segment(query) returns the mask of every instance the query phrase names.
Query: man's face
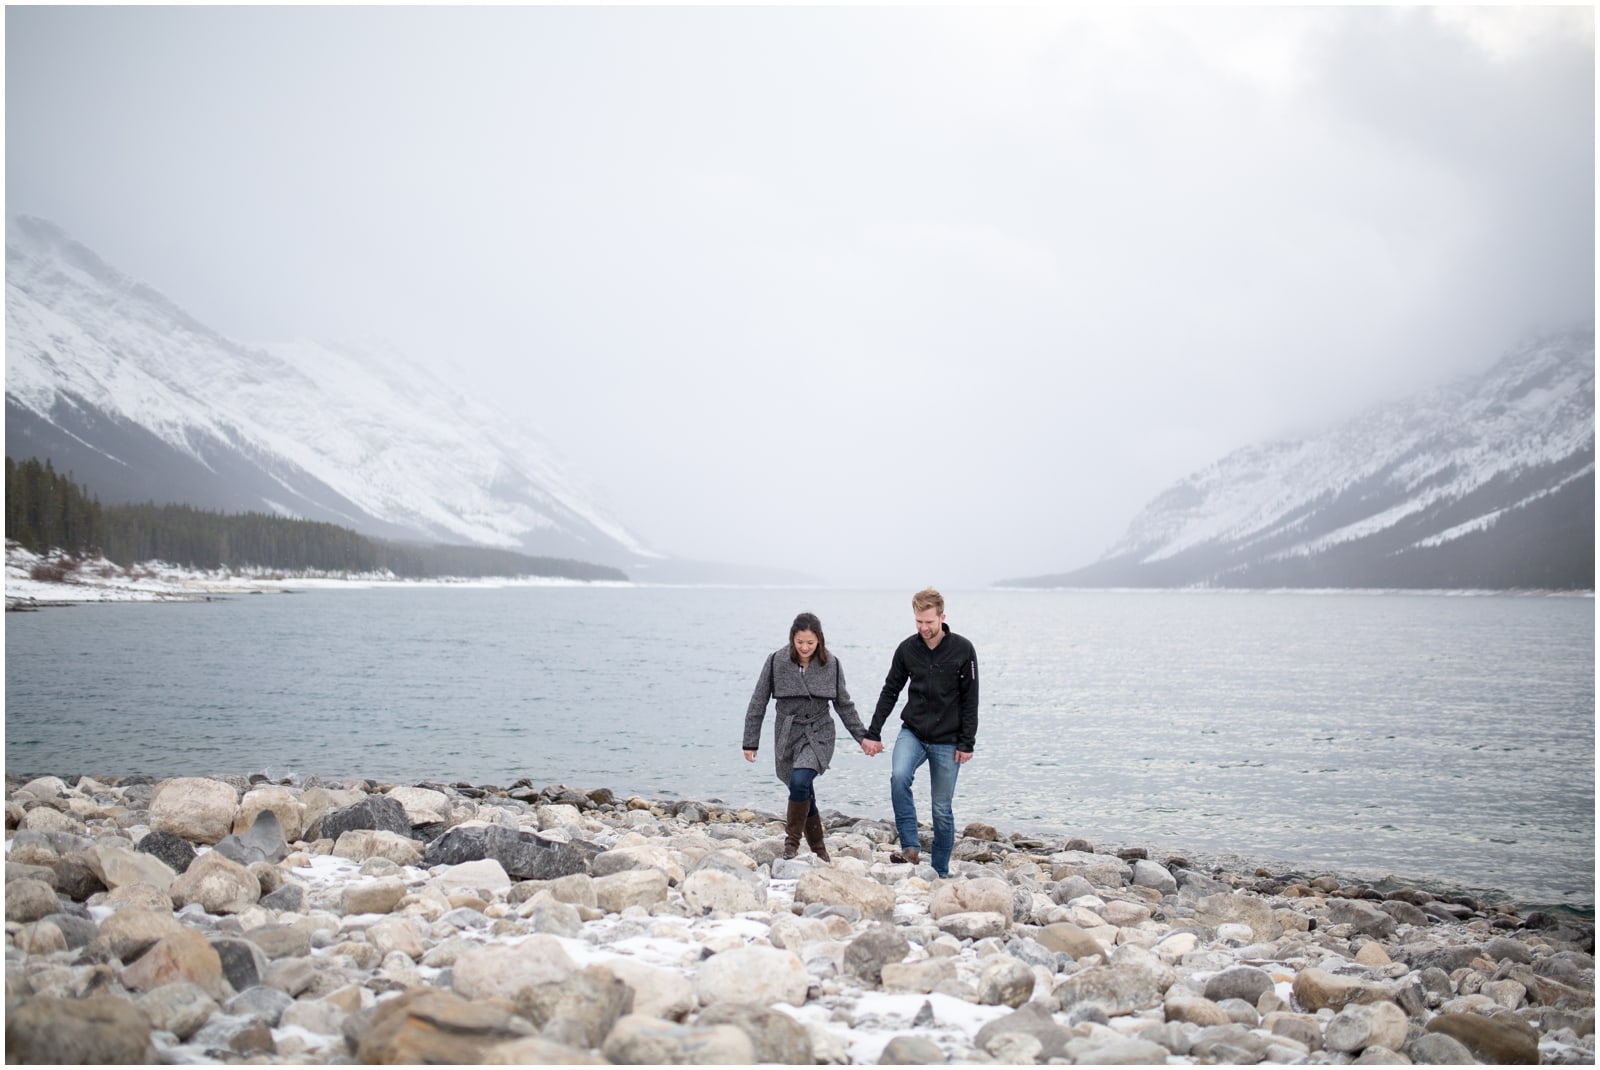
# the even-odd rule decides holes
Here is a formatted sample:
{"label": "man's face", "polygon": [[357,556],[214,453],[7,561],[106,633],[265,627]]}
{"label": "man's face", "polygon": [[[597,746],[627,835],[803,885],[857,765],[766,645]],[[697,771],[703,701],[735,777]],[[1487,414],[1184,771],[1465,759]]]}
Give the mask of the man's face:
{"label": "man's face", "polygon": [[926,643],[942,635],[942,624],[946,615],[930,608],[916,612],[914,618],[918,634]]}

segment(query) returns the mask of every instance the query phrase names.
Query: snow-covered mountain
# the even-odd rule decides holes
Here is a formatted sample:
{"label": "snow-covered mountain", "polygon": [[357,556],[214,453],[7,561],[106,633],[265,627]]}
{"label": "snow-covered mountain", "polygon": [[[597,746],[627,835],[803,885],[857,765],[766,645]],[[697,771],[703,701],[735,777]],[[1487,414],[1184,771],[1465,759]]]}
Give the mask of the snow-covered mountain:
{"label": "snow-covered mountain", "polygon": [[1592,589],[1594,585],[1594,329],[1589,325],[1531,341],[1506,355],[1487,372],[1396,403],[1376,407],[1318,437],[1244,447],[1179,482],[1145,506],[1119,541],[1095,564],[1064,574],[1005,581],[1006,585],[1038,586],[1527,588]]}
{"label": "snow-covered mountain", "polygon": [[6,445],[8,456],[46,458],[106,502],[180,502],[229,512],[258,511],[332,522],[381,536],[474,544],[622,566],[660,559],[605,510],[539,435],[462,392],[395,350],[372,345],[246,344],[219,335],[149,288],[125,277],[48,222],[21,216],[6,222]]}

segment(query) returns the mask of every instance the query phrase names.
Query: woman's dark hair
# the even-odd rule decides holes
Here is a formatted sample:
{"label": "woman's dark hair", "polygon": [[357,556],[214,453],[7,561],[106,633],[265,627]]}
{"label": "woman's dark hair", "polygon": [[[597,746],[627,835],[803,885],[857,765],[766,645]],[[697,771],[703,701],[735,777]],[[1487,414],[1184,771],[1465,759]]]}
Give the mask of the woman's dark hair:
{"label": "woman's dark hair", "polygon": [[792,662],[799,664],[800,660],[794,649],[794,638],[800,631],[810,631],[817,636],[817,648],[812,657],[821,665],[827,665],[828,659],[825,638],[820,621],[815,614],[808,612],[801,612],[794,620],[789,633],[789,656]]}

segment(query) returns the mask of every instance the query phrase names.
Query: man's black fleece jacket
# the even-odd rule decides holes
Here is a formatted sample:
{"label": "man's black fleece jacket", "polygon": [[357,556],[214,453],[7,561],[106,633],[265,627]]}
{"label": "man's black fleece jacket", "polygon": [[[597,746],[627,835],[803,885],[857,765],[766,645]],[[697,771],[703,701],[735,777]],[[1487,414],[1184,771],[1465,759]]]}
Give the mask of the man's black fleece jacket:
{"label": "man's black fleece jacket", "polygon": [[908,681],[911,686],[901,720],[926,744],[954,744],[959,751],[973,752],[978,722],[978,672],[976,654],[972,643],[943,624],[943,638],[931,651],[919,635],[914,634],[897,646],[866,737],[881,741],[880,732]]}

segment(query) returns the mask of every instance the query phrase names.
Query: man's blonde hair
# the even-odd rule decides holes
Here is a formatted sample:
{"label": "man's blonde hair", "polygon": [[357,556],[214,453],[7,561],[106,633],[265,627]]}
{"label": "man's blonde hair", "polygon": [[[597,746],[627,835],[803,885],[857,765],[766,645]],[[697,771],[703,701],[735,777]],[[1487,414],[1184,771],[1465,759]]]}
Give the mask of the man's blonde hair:
{"label": "man's blonde hair", "polygon": [[915,593],[912,598],[913,613],[932,609],[941,614],[945,612],[944,600],[939,591],[933,588],[929,587]]}

